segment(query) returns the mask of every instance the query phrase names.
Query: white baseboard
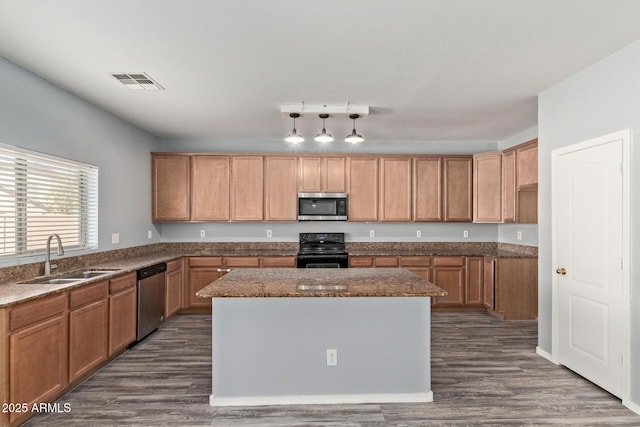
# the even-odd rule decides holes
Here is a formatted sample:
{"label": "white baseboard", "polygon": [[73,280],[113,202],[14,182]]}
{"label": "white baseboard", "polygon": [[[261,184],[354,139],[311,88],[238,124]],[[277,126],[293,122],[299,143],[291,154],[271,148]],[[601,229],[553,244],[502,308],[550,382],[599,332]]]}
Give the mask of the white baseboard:
{"label": "white baseboard", "polygon": [[552,355],[549,353],[543,350],[538,346],[536,348],[536,353],[540,356],[546,359],[552,363],[556,364],[552,359]]}
{"label": "white baseboard", "polygon": [[628,400],[623,400],[623,405],[635,413],[640,415],[640,404],[635,403]]}
{"label": "white baseboard", "polygon": [[217,397],[210,394],[210,406],[253,406],[276,405],[326,404],[352,404],[375,403],[424,403],[433,401],[433,395],[432,391],[420,393],[399,393],[377,394],[347,394],[325,395],[299,395],[265,396],[229,397]]}

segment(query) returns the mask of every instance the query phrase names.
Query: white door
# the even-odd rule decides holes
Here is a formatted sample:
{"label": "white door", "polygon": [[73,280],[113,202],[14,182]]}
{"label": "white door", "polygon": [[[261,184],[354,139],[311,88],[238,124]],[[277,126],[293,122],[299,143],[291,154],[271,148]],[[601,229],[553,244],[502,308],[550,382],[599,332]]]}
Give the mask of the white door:
{"label": "white door", "polygon": [[624,214],[623,199],[623,140],[618,133],[607,137],[554,151],[552,156],[554,178],[552,194],[554,201],[553,251],[555,275],[554,326],[554,360],[574,371],[615,395],[621,396],[623,389],[623,374],[622,361],[625,326],[623,319],[624,308],[623,265],[624,240],[623,235]]}

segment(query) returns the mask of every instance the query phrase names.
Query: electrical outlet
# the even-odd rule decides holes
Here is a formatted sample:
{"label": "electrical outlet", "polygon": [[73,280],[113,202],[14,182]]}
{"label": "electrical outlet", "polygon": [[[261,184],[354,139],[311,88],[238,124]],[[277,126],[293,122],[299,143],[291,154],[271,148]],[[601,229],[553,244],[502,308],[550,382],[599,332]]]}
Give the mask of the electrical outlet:
{"label": "electrical outlet", "polygon": [[522,240],[522,231],[517,231],[516,235],[516,239],[518,240]]}
{"label": "electrical outlet", "polygon": [[203,229],[201,229],[200,232],[200,237],[205,237],[206,235],[206,231]]}
{"label": "electrical outlet", "polygon": [[370,230],[369,236],[372,238],[376,237],[375,236],[375,230],[371,229],[373,230]]}
{"label": "electrical outlet", "polygon": [[119,242],[119,233],[113,233],[111,236],[112,240],[112,244],[118,244]]}
{"label": "electrical outlet", "polygon": [[153,236],[152,231],[153,230],[148,230],[148,239],[152,239]]}
{"label": "electrical outlet", "polygon": [[468,238],[468,230],[464,230],[463,232],[463,236],[464,238]]}
{"label": "electrical outlet", "polygon": [[337,366],[337,349],[327,349],[326,352],[327,366]]}
{"label": "electrical outlet", "polygon": [[417,238],[421,238],[422,236],[421,230],[417,230],[416,232],[416,236]]}
{"label": "electrical outlet", "polygon": [[266,232],[266,236],[267,238],[271,238],[273,236],[272,231],[271,229],[267,229]]}

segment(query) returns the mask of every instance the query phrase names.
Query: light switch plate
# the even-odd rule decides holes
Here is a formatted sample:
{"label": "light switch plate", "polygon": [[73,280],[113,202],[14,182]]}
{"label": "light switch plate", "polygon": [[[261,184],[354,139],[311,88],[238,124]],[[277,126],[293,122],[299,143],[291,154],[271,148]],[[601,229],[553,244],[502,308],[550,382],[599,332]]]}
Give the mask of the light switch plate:
{"label": "light switch plate", "polygon": [[118,244],[119,242],[119,233],[113,233],[111,236],[112,240],[112,244]]}

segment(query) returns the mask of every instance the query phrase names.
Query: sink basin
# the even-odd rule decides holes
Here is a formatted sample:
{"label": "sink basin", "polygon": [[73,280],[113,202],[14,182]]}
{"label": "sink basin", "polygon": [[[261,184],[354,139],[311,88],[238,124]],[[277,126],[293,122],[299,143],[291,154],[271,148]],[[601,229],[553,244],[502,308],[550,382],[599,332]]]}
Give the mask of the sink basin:
{"label": "sink basin", "polygon": [[57,278],[55,279],[48,279],[40,281],[32,282],[29,283],[36,284],[67,284],[81,281],[79,279],[63,278]]}
{"label": "sink basin", "polygon": [[25,284],[68,284],[85,281],[94,278],[118,272],[114,270],[89,270],[78,272],[65,274],[57,278],[35,279],[18,283]]}
{"label": "sink basin", "polygon": [[107,270],[92,270],[88,271],[85,271],[64,275],[60,279],[88,279],[98,277],[109,274],[115,273],[117,271]]}

